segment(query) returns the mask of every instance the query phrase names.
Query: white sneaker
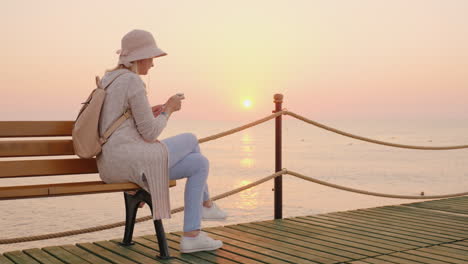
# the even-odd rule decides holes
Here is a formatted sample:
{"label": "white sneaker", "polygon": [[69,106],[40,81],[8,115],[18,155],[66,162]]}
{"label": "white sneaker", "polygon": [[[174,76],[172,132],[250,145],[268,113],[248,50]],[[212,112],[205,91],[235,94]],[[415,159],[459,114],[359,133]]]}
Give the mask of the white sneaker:
{"label": "white sneaker", "polygon": [[202,219],[205,220],[225,220],[228,214],[221,209],[214,203],[211,204],[213,205],[209,208],[202,206]]}
{"label": "white sneaker", "polygon": [[206,251],[215,250],[222,247],[223,246],[223,242],[219,240],[215,240],[209,237],[205,233],[201,231],[196,237],[188,237],[182,236],[180,243],[180,251],[183,253],[189,253],[201,251]]}

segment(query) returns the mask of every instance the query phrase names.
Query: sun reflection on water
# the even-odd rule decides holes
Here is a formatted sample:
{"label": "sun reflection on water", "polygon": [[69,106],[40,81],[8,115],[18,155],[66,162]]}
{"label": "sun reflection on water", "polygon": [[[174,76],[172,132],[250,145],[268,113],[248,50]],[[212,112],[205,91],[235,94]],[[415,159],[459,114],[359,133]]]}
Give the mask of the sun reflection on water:
{"label": "sun reflection on water", "polygon": [[255,159],[253,158],[254,148],[255,150],[253,143],[254,141],[252,137],[248,132],[244,132],[242,135],[241,140],[240,139],[241,143],[240,149],[241,147],[241,154],[245,157],[240,160],[240,166],[244,168],[252,168],[255,164]]}
{"label": "sun reflection on water", "polygon": [[[245,209],[249,210],[257,208],[259,204],[258,197],[259,194],[256,187],[253,187],[253,188],[243,191],[240,194],[240,199],[236,199],[236,207],[241,209]],[[253,183],[249,180],[243,180],[237,184],[236,188],[239,187],[247,185],[251,183]]]}

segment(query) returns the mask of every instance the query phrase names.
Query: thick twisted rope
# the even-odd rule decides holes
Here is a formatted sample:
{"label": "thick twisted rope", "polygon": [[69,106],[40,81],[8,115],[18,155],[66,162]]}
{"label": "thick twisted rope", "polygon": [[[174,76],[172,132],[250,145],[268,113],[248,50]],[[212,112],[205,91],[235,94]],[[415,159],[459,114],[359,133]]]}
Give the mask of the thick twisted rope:
{"label": "thick twisted rope", "polygon": [[291,175],[301,179],[319,184],[338,189],[351,192],[357,193],[374,196],[390,198],[405,199],[436,199],[456,197],[468,195],[468,192],[457,193],[451,194],[441,195],[423,196],[399,195],[380,193],[361,190],[347,187],[322,181],[311,177],[306,176],[302,174],[284,169],[283,168],[284,174]]}
{"label": "thick twisted rope", "polygon": [[246,129],[257,125],[265,122],[283,114],[284,114],[284,111],[280,111],[258,120],[239,127],[223,132],[214,135],[199,139],[199,143],[202,143],[220,138],[228,135],[233,134]]}
{"label": "thick twisted rope", "polygon": [[289,115],[305,122],[326,130],[348,137],[376,144],[384,145],[393,147],[410,149],[425,150],[446,150],[463,149],[468,148],[468,145],[446,146],[435,147],[429,146],[419,146],[399,144],[386,142],[372,139],[351,134],[319,123],[289,111],[281,111],[285,115]]}

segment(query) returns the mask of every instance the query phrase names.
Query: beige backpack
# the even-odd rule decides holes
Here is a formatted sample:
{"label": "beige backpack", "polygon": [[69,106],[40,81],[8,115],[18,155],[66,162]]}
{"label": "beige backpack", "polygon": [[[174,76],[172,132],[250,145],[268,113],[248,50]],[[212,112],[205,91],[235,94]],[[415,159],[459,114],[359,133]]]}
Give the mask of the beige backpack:
{"label": "beige backpack", "polygon": [[102,88],[101,81],[97,75],[96,80],[97,88],[92,91],[88,98],[83,104],[74,124],[72,132],[72,138],[75,154],[82,158],[88,159],[97,155],[101,152],[102,146],[116,129],[126,120],[131,117],[130,108],[106,130],[104,134],[100,137],[99,128],[99,121],[102,107],[106,94],[106,88],[116,80],[120,76],[127,72],[123,72],[112,79],[109,84]]}

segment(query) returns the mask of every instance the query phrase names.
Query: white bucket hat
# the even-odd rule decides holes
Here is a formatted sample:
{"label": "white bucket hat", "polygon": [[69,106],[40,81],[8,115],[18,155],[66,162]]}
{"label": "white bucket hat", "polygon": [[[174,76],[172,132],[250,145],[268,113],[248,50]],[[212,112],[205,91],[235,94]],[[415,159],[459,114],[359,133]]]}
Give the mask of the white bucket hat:
{"label": "white bucket hat", "polygon": [[127,67],[131,67],[133,61],[135,61],[143,59],[159,57],[167,55],[164,51],[157,47],[156,43],[151,33],[147,31],[141,30],[132,30],[123,37],[121,41],[121,49],[117,51],[117,54],[120,54],[118,65],[122,64]]}

